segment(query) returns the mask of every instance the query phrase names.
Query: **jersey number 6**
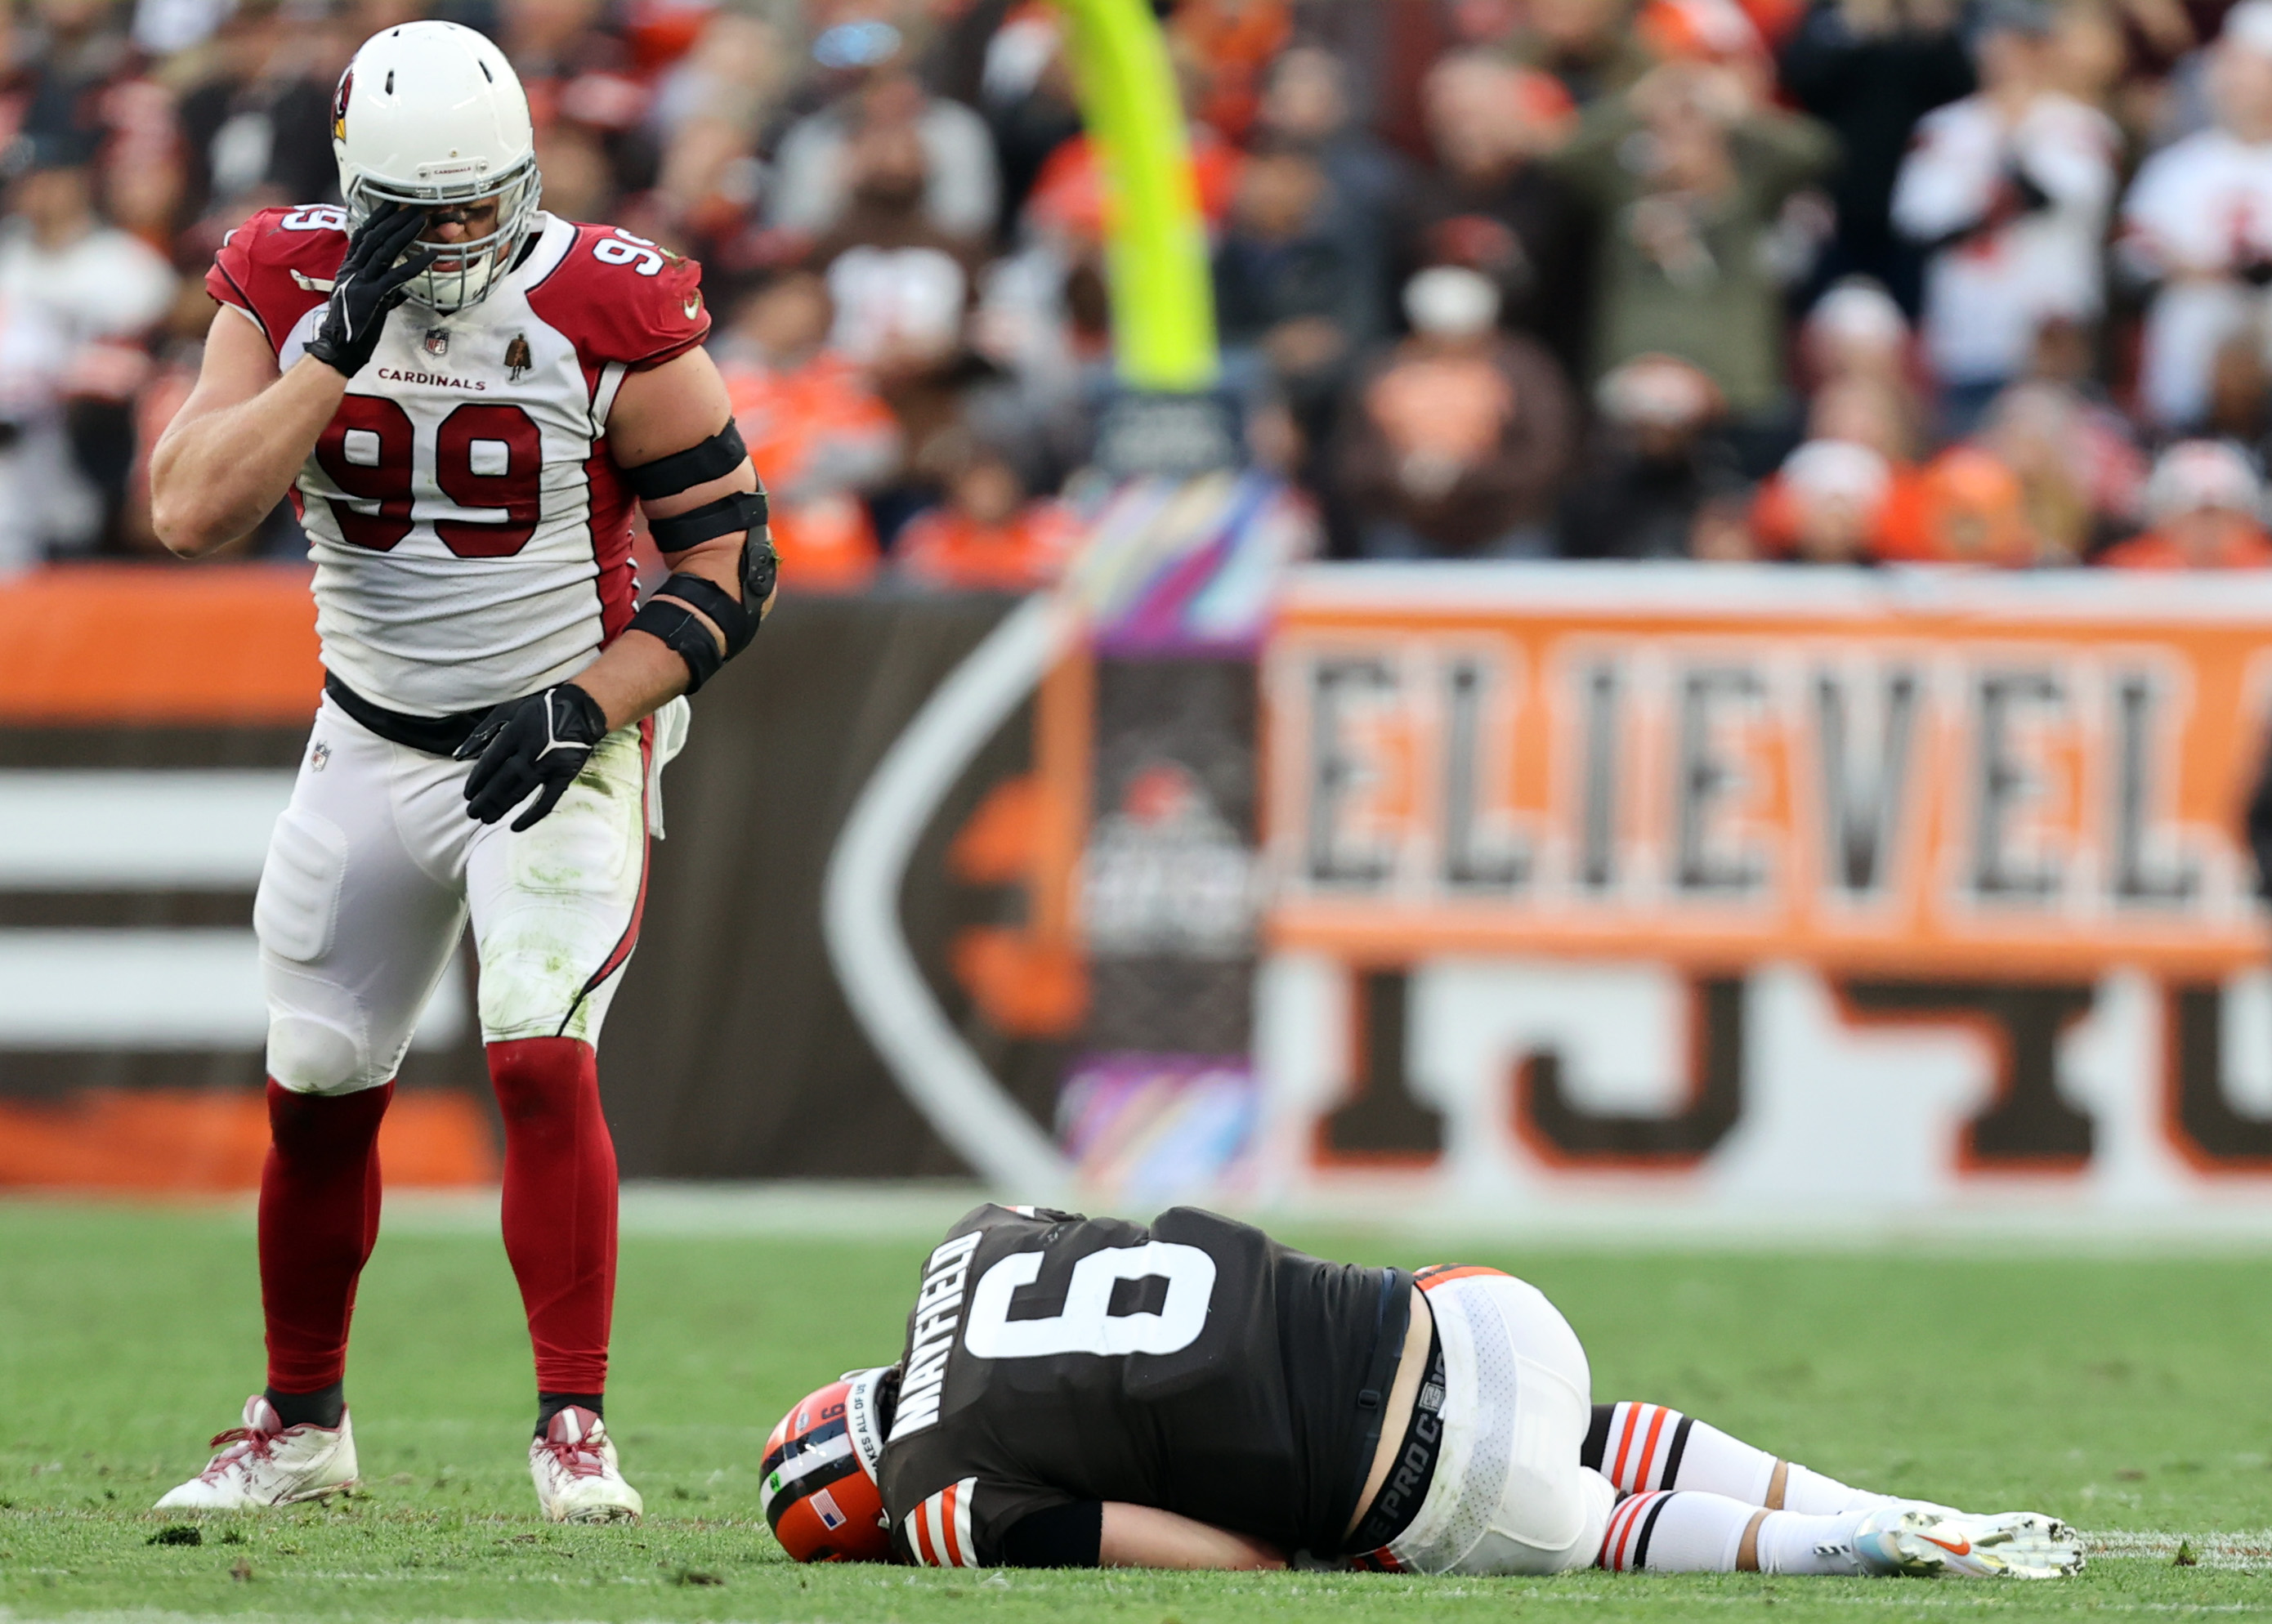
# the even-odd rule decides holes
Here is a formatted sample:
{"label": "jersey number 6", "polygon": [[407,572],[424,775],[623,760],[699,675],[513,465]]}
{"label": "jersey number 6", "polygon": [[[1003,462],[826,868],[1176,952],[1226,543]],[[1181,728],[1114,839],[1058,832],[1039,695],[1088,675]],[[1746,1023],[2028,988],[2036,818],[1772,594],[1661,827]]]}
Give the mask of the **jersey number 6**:
{"label": "jersey number 6", "polygon": [[[495,558],[516,555],[534,535],[541,513],[542,443],[537,424],[521,407],[500,403],[466,403],[452,410],[435,432],[432,460],[435,486],[455,509],[488,509],[499,516],[489,522],[435,516],[432,528],[452,552],[461,558]],[[399,403],[383,397],[349,393],[317,443],[316,460],[344,497],[326,499],[345,541],[377,551],[389,551],[416,527],[415,425]]]}
{"label": "jersey number 6", "polygon": [[[997,1261],[982,1277],[972,1297],[964,1336],[965,1348],[975,1357],[1000,1359],[1085,1353],[1102,1356],[1176,1353],[1196,1341],[1204,1329],[1217,1269],[1211,1255],[1196,1246],[1155,1241],[1138,1246],[1102,1250],[1082,1257],[1072,1269],[1063,1310],[1053,1318],[1010,1320],[1008,1313],[1014,1292],[1039,1276],[1043,1254],[1018,1253]],[[1117,1284],[1163,1277],[1166,1294],[1156,1311],[1111,1313]]]}

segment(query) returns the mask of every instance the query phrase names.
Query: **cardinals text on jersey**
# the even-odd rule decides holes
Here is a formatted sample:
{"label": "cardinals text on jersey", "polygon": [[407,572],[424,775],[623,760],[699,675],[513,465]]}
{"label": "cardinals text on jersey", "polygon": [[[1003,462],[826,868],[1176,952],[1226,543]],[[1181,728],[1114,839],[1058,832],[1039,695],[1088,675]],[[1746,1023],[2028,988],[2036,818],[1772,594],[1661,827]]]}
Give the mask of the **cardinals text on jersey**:
{"label": "cardinals text on jersey", "polygon": [[[624,627],[634,610],[629,494],[606,449],[607,420],[625,373],[666,361],[699,342],[708,330],[697,266],[625,233],[542,214],[520,259],[484,301],[445,318],[413,303],[398,308],[298,478],[294,493],[317,566],[318,625],[325,668],[366,698],[396,710],[429,716],[475,710],[569,679]],[[343,210],[304,207],[263,211],[230,235],[207,279],[209,291],[256,323],[287,370],[315,331],[348,241]]]}

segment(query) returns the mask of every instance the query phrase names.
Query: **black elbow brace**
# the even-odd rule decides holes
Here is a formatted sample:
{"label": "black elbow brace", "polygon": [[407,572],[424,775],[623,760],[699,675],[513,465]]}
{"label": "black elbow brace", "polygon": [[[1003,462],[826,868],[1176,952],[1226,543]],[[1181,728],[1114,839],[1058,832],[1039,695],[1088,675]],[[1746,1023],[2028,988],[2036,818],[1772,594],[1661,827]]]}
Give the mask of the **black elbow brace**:
{"label": "black elbow brace", "polygon": [[[739,602],[702,576],[675,572],[635,615],[630,626],[657,637],[680,655],[689,669],[688,693],[697,692],[724,662],[747,647],[758,631],[764,603],[774,594],[779,564],[767,530],[768,505],[763,489],[732,494],[686,513],[651,523],[651,532],[660,550],[678,553],[739,530],[744,537],[739,568],[741,592]],[[688,605],[707,616],[726,641],[722,655],[708,626],[689,611]]]}
{"label": "black elbow brace", "polygon": [[[695,693],[729,659],[745,649],[757,633],[759,615],[702,576],[681,573],[672,574],[632,617],[629,627],[655,636],[683,658],[690,674],[685,693]],[[770,543],[761,540],[755,545],[771,558]],[[725,648],[721,654],[712,625],[724,636]],[[708,617],[707,625],[695,612]]]}
{"label": "black elbow brace", "polygon": [[650,533],[658,549],[666,553],[679,553],[723,535],[762,528],[768,523],[769,505],[762,488],[748,492],[734,492],[691,511],[668,518],[650,520]]}

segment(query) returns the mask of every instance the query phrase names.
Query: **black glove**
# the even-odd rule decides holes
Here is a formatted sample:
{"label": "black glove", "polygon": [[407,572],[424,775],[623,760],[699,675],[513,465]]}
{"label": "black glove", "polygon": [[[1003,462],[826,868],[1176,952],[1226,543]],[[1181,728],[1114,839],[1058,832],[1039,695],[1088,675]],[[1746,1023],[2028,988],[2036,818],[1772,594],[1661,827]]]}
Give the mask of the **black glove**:
{"label": "black glove", "polygon": [[305,347],[307,353],[352,379],[370,360],[388,312],[405,301],[407,284],[428,267],[438,254],[432,245],[405,256],[425,226],[426,213],[390,202],[382,203],[353,236],[335,278],[329,303],[321,325]]}
{"label": "black glove", "polygon": [[579,775],[608,731],[602,710],[586,691],[570,682],[494,707],[453,754],[460,760],[479,758],[464,787],[470,817],[492,825],[535,790],[534,802],[510,827],[515,832],[524,831],[549,814]]}

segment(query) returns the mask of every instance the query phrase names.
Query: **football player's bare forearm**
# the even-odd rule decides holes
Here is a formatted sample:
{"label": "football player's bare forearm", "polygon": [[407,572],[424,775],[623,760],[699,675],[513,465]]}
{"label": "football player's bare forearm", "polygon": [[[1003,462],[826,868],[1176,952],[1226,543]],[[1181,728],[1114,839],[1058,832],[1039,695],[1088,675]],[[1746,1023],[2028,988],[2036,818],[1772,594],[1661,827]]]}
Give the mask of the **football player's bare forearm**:
{"label": "football player's bare forearm", "polygon": [[1287,1566],[1284,1555],[1269,1545],[1244,1536],[1155,1508],[1109,1501],[1103,1503],[1098,1560],[1101,1567],[1132,1567],[1194,1570],[1278,1570]]}
{"label": "football player's bare forearm", "polygon": [[[600,706],[611,730],[639,721],[684,690],[689,677],[686,662],[662,640],[642,631],[628,630],[574,679]],[[739,538],[722,537],[669,558],[673,571],[698,573],[726,591],[738,595]]]}
{"label": "football player's bare forearm", "polygon": [[305,358],[259,393],[238,404],[176,420],[153,450],[152,466],[152,517],[154,532],[169,550],[186,558],[202,557],[253,531],[288,492],[345,394],[345,381],[334,369]]}

